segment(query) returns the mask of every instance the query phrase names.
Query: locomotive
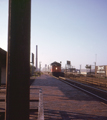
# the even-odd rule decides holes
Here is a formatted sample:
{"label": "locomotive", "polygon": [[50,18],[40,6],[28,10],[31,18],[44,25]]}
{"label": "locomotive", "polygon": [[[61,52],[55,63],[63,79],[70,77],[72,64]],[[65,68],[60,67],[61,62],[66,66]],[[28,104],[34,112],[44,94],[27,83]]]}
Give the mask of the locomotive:
{"label": "locomotive", "polygon": [[51,66],[51,72],[53,76],[58,77],[61,75],[61,64],[55,61],[56,62],[51,63],[52,68]]}

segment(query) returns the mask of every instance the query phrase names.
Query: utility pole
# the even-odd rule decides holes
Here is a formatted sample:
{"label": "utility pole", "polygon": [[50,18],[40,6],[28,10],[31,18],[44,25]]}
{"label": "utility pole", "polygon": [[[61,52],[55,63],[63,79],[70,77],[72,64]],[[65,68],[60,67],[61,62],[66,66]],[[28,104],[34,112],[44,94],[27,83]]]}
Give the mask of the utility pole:
{"label": "utility pole", "polygon": [[7,59],[8,57],[7,64],[7,74],[6,93],[6,111],[5,120],[29,120],[29,88],[30,70],[30,24],[31,18],[31,0],[9,0],[9,9],[8,34],[8,54]]}
{"label": "utility pole", "polygon": [[96,67],[97,58],[97,54],[95,54],[95,65]]}
{"label": "utility pole", "polygon": [[80,74],[81,72],[81,64],[80,66]]}

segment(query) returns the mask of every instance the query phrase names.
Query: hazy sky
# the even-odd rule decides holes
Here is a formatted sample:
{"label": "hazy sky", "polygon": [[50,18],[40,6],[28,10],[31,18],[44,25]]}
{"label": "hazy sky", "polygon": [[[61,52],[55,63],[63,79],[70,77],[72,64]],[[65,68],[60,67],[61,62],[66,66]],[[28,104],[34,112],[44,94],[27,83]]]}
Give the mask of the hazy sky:
{"label": "hazy sky", "polygon": [[[31,0],[31,50],[35,55],[36,49],[36,45],[38,45],[39,56],[39,60],[37,61],[41,61],[43,68],[45,64],[49,65],[51,63],[55,61],[59,62],[62,61],[62,66],[64,67],[66,63],[67,60],[70,60],[72,65],[79,69],[81,63],[83,69],[87,63],[88,64],[94,65],[95,60],[96,58],[97,65],[107,65],[107,54],[106,56],[107,48],[107,0]],[[0,47],[6,50],[7,50],[8,20],[8,0],[0,0]]]}

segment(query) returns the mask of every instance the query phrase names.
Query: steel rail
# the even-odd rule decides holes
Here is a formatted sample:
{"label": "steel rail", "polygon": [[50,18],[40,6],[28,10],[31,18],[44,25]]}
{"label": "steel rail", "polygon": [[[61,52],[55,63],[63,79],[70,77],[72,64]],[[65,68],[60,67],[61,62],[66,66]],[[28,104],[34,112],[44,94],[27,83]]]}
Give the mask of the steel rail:
{"label": "steel rail", "polygon": [[107,100],[106,99],[95,94],[82,88],[72,84],[72,83],[69,82],[61,79],[58,79],[61,81],[67,84],[76,88],[89,94],[101,100],[106,103],[107,103]]}

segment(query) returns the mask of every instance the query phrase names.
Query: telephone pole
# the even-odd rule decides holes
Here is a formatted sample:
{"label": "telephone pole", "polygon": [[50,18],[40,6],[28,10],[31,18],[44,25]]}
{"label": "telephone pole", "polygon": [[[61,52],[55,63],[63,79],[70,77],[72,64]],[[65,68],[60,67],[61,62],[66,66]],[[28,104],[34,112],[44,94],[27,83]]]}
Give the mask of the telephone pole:
{"label": "telephone pole", "polygon": [[8,33],[8,48],[7,73],[6,95],[6,111],[5,120],[29,120],[29,88],[30,70],[30,31],[31,5],[31,0],[9,0],[9,8]]}
{"label": "telephone pole", "polygon": [[81,72],[81,64],[80,66],[80,74]]}

